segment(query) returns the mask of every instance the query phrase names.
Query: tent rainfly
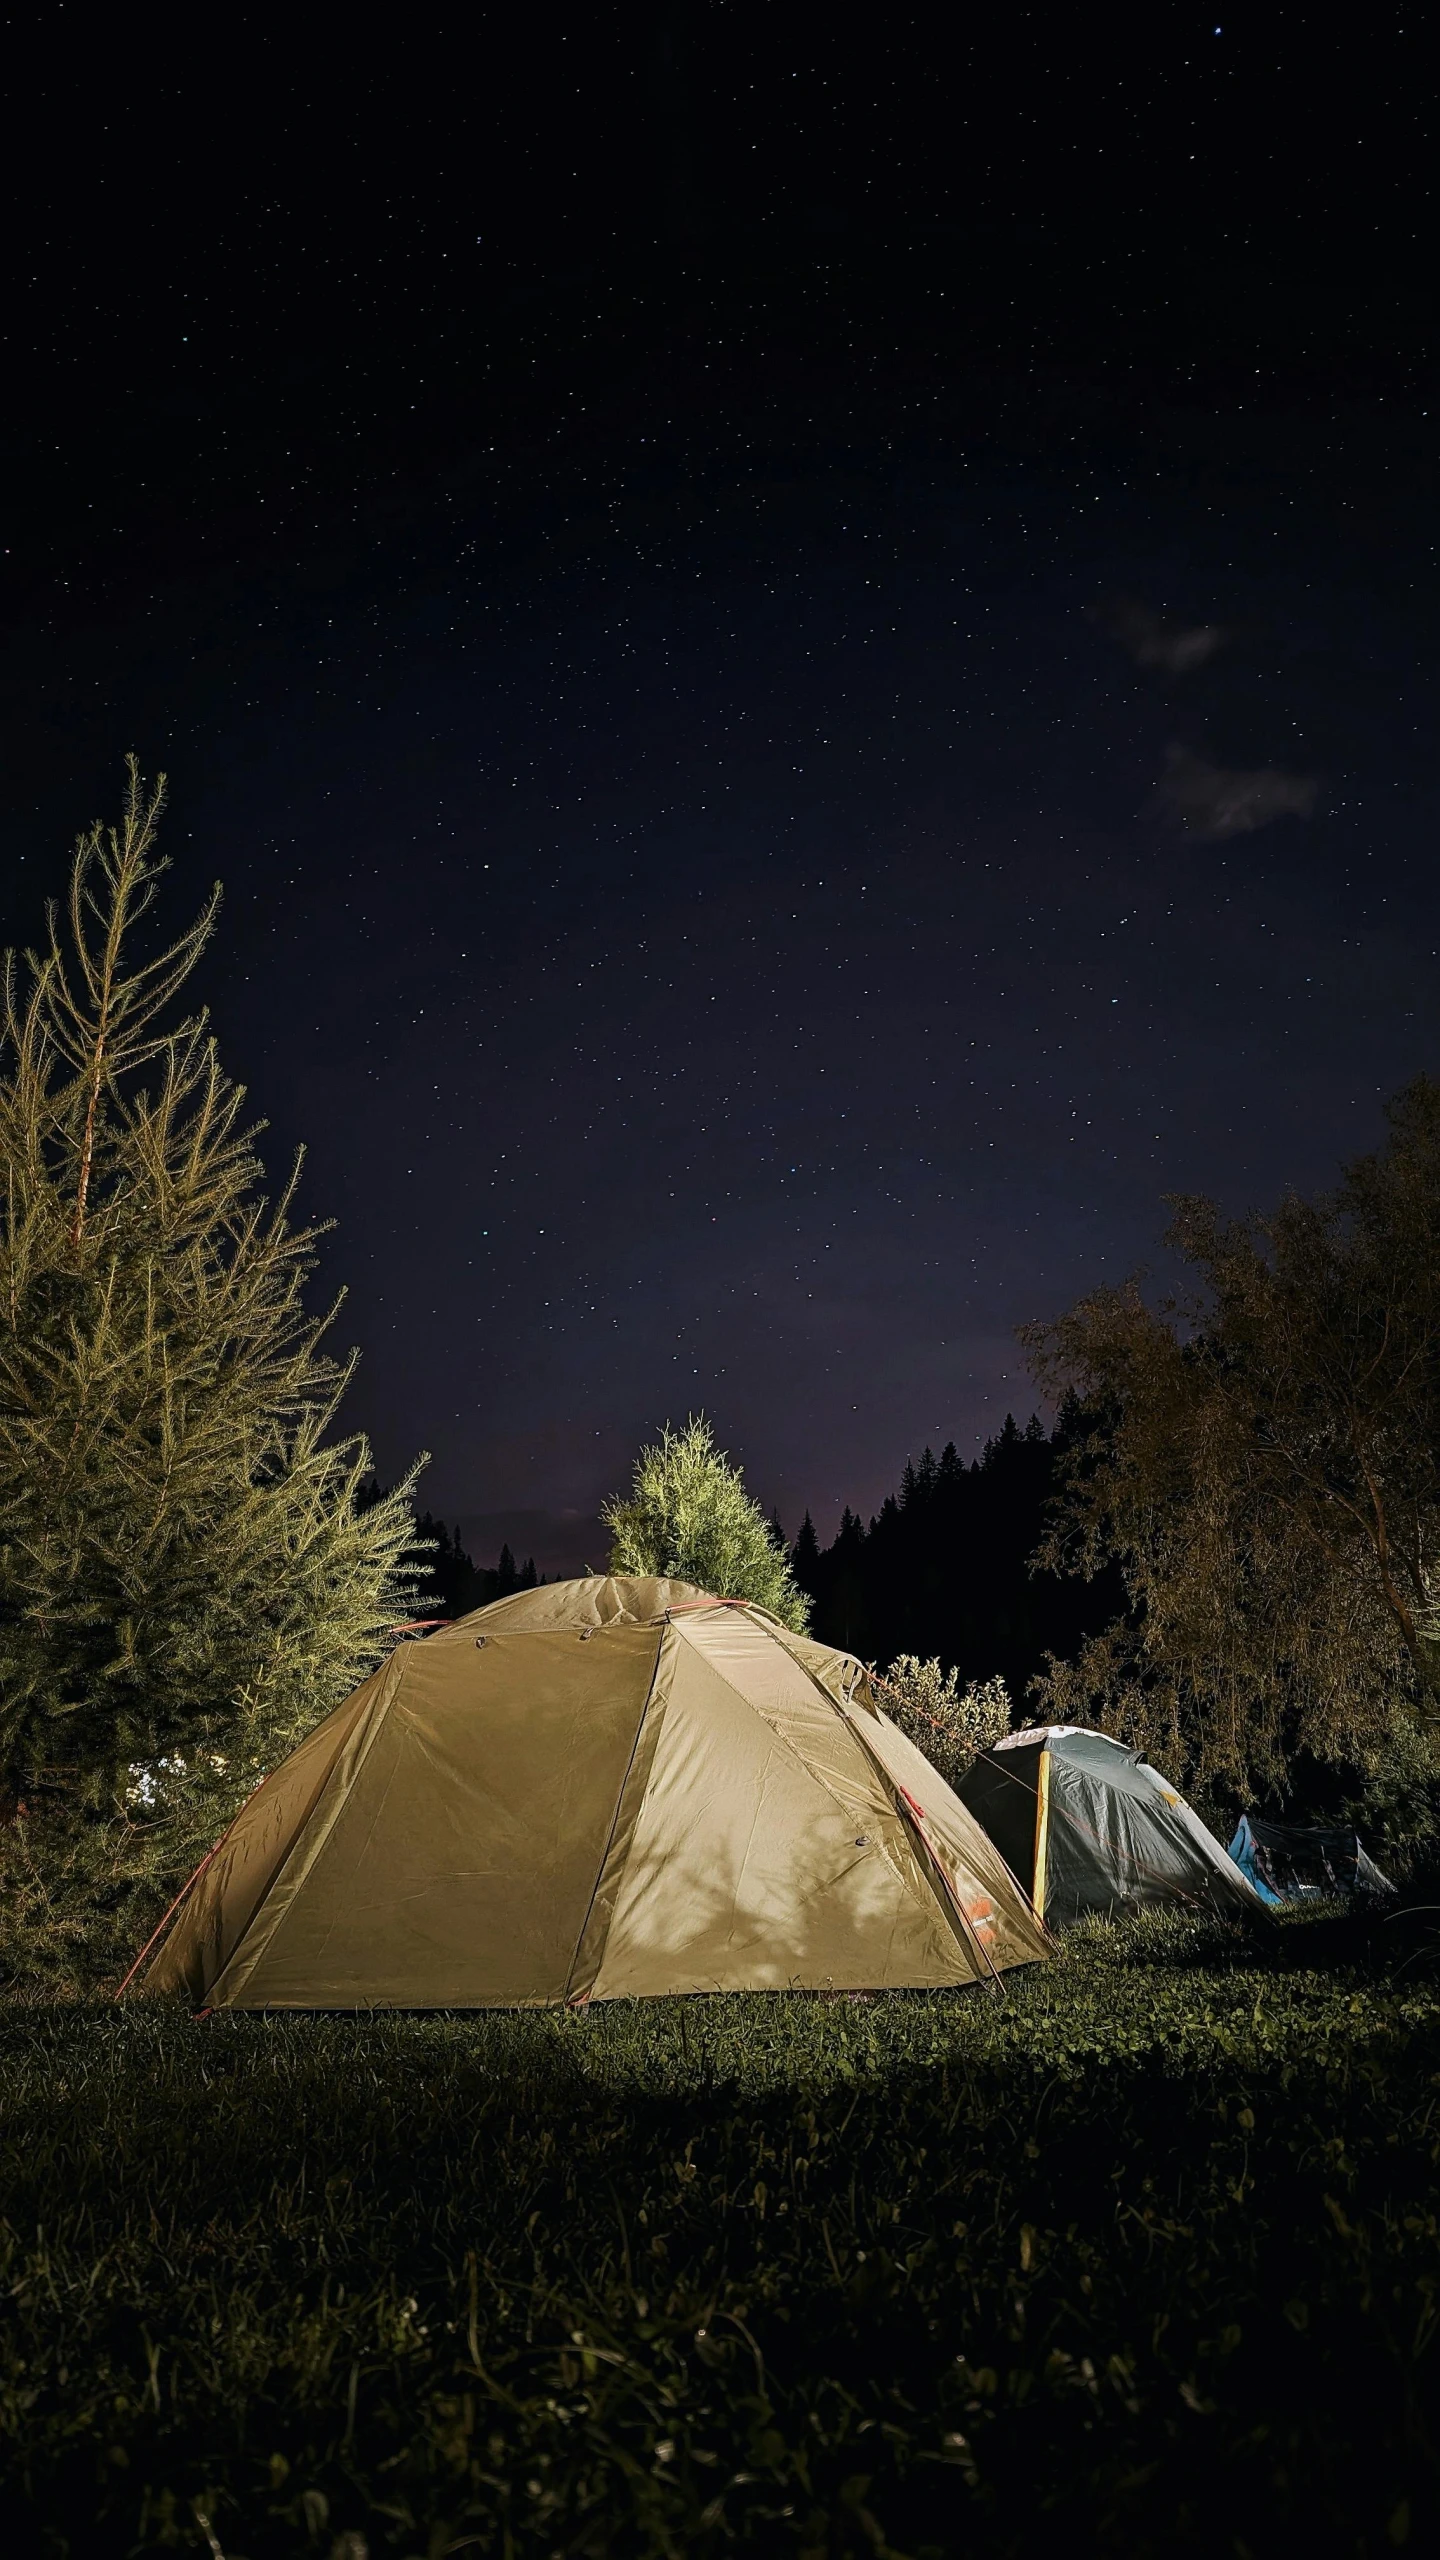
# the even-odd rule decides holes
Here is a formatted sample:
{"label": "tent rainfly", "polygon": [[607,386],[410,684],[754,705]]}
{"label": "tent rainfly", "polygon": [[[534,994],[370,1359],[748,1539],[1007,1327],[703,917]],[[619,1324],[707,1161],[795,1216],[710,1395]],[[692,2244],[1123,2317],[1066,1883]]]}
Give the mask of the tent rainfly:
{"label": "tent rainfly", "polygon": [[1089,1913],[1103,1914],[1172,1902],[1230,1911],[1263,1907],[1253,1886],[1175,1790],[1135,1751],[1094,1730],[1061,1725],[1014,1732],[977,1758],[959,1786],[959,1796],[1002,1853],[1048,1927],[1063,1928]]}
{"label": "tent rainfly", "polygon": [[919,1752],[880,1711],[856,1659],[791,1633],[758,1607],[714,1600],[676,1581],[594,1577],[516,1594],[396,1651],[255,1792],[193,1881],[141,1983],[211,2008],[402,2009],[537,2005],[712,1991],[945,1987],[968,1984],[1045,1955],[1047,1939],[993,1844]]}
{"label": "tent rainfly", "polygon": [[1266,1902],[1275,1905],[1287,1902],[1362,1895],[1383,1898],[1397,1890],[1364,1850],[1357,1832],[1350,1826],[1310,1827],[1283,1825],[1242,1814],[1228,1854]]}

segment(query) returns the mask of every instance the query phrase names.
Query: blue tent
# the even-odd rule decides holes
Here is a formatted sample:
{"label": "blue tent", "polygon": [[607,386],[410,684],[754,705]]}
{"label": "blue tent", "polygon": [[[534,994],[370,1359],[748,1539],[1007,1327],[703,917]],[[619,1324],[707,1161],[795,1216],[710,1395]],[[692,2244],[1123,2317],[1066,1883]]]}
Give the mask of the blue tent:
{"label": "blue tent", "polygon": [[1228,1853],[1261,1897],[1270,1905],[1362,1895],[1388,1896],[1396,1890],[1363,1849],[1355,1829],[1347,1827],[1306,1827],[1277,1824],[1242,1814]]}

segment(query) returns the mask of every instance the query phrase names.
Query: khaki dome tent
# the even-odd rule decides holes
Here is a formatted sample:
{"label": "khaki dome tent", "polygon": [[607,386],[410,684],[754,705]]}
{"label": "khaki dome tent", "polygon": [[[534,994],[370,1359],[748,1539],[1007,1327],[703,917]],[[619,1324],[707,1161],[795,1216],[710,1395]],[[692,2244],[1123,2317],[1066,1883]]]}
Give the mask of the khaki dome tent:
{"label": "khaki dome tent", "polygon": [[397,1651],[258,1788],[193,1882],[143,1983],[216,2008],[453,2008],[756,1989],[926,1987],[966,1984],[1045,1954],[1047,1941],[996,1850],[928,1763],[878,1709],[855,1659],[789,1633],[760,1608],[711,1600],[679,1582],[595,1577],[516,1594]]}

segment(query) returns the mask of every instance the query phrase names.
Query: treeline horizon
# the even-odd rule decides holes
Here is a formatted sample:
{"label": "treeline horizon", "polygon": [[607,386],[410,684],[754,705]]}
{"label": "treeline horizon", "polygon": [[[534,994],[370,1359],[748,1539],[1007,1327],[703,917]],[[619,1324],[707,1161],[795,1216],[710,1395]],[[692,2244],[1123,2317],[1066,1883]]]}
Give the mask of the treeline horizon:
{"label": "treeline horizon", "polygon": [[[464,1545],[459,1524],[451,1525],[427,1510],[415,1516],[414,1541],[406,1553],[406,1562],[416,1570],[416,1617],[458,1618],[521,1590],[537,1588],[548,1578],[537,1570],[533,1554],[519,1565],[507,1541],[502,1544],[498,1564],[492,1568],[477,1565]],[[373,1475],[357,1493],[357,1509],[364,1510],[384,1498],[384,1488]]]}
{"label": "treeline horizon", "polygon": [[[811,1633],[881,1666],[904,1654],[940,1659],[967,1681],[1003,1676],[1017,1711],[1049,1655],[1067,1656],[1126,1609],[1124,1586],[1115,1567],[1090,1580],[1030,1570],[1047,1528],[1059,1463],[1074,1436],[1072,1420],[1064,1410],[1049,1433],[1036,1413],[1022,1430],[1011,1413],[974,1461],[961,1460],[954,1442],[906,1463],[896,1488],[867,1522],[846,1505],[835,1539],[822,1548],[808,1509],[792,1545],[777,1518],[771,1523],[778,1542],[787,1545],[796,1582],[812,1603]],[[495,1567],[476,1565],[459,1529],[427,1511],[417,1516],[413,1559],[423,1577],[418,1614],[457,1617],[545,1581],[532,1555],[519,1564],[507,1542]]]}
{"label": "treeline horizon", "polygon": [[1022,1430],[1011,1413],[977,1458],[967,1463],[950,1441],[937,1458],[929,1446],[903,1469],[898,1488],[866,1523],[846,1506],[836,1537],[822,1549],[808,1511],[791,1551],[795,1580],[812,1600],[811,1633],[882,1667],[903,1653],[938,1659],[968,1682],[1003,1675],[1017,1711],[1049,1655],[1065,1656],[1126,1611],[1126,1593],[1118,1567],[1089,1579],[1030,1569],[1049,1526],[1061,1461],[1074,1441],[1078,1420],[1067,1405],[1049,1433],[1036,1413]]}

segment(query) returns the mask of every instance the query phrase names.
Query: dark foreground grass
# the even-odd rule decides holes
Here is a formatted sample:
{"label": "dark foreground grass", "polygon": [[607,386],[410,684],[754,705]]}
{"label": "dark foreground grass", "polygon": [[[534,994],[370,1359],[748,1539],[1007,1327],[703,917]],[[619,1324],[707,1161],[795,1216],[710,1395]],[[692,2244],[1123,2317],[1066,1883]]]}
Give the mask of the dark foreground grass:
{"label": "dark foreground grass", "polygon": [[1380,2553],[1436,2547],[1440,1997],[1408,1930],[1288,1924],[1255,1939],[1193,1924],[1137,1924],[1072,1940],[1060,1962],[1012,1979],[1007,1999],[743,2000],[457,2019],[188,2019],[143,2009],[17,2008],[0,2015],[4,2111],[0,2251],[0,2489],[14,2550],[296,2555],[857,2553]]}

